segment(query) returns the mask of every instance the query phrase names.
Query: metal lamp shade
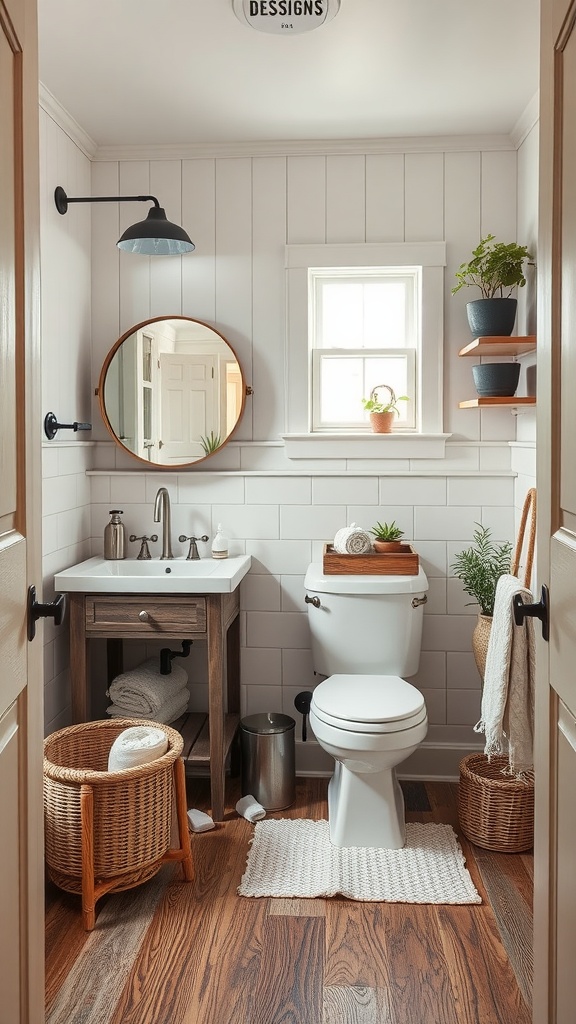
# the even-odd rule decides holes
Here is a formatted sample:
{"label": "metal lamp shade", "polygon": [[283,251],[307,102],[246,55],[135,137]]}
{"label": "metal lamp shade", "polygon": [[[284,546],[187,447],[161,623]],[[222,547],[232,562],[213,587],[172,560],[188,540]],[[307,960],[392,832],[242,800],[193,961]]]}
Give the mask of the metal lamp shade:
{"label": "metal lamp shade", "polygon": [[148,255],[182,255],[193,251],[196,247],[183,228],[167,220],[165,210],[160,207],[152,207],[149,211],[146,219],[131,226],[123,233],[117,244],[120,249],[127,252]]}

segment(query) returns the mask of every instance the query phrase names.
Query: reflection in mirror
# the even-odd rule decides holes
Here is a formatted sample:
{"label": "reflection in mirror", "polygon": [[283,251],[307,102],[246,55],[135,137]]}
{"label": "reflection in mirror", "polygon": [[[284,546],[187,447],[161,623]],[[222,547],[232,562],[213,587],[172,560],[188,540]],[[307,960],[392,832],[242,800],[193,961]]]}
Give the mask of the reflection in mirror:
{"label": "reflection in mirror", "polygon": [[239,422],[244,408],[246,388],[237,358],[232,348],[220,333],[205,323],[189,318],[176,316],[149,320],[132,328],[116,342],[106,359],[101,372],[98,391],[102,416],[113,437],[126,450],[143,461],[164,467],[190,464],[204,459],[224,445]]}

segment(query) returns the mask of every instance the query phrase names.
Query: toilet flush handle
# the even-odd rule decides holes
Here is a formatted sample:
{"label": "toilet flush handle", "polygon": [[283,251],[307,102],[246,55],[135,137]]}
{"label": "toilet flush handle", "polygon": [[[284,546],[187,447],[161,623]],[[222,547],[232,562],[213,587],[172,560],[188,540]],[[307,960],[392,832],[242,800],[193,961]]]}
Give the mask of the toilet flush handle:
{"label": "toilet flush handle", "polygon": [[316,595],[312,597],[306,594],[304,599],[306,604],[312,604],[314,607],[319,608],[321,604],[319,597]]}
{"label": "toilet flush handle", "polygon": [[411,604],[413,608],[416,608],[427,603],[427,594],[422,597],[413,597]]}

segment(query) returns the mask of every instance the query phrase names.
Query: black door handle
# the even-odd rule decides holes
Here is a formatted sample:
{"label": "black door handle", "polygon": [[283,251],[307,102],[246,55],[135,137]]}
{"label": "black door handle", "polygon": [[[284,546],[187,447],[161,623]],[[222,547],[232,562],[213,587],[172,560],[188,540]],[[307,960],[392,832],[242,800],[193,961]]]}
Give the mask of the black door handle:
{"label": "black door handle", "polygon": [[36,601],[36,589],[34,585],[31,585],[28,590],[27,609],[27,633],[29,642],[34,639],[36,631],[36,620],[43,617],[53,617],[56,625],[61,625],[63,620],[66,606],[66,598],[65,594],[60,594],[56,596],[54,602],[42,603]]}
{"label": "black door handle", "polygon": [[542,585],[540,602],[531,604],[524,603],[520,594],[513,595],[513,604],[514,618],[517,625],[522,625],[524,621],[525,617],[536,617],[541,621],[542,627],[542,636],[545,641],[549,641],[549,591],[547,585]]}

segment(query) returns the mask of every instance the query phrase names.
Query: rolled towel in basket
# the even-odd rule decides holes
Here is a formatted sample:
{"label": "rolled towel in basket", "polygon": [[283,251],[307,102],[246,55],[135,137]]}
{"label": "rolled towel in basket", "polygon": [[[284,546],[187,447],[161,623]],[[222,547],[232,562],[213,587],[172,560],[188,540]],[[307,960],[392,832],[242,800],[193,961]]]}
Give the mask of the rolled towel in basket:
{"label": "rolled towel in basket", "polygon": [[108,694],[112,701],[138,717],[155,717],[155,713],[159,710],[175,695],[188,685],[188,675],[181,665],[172,665],[171,673],[165,676],[160,673],[158,657],[153,657],[131,670],[126,671],[115,677],[109,687]]}
{"label": "rolled towel in basket", "polygon": [[107,714],[112,717],[129,718],[148,718],[152,721],[164,724],[170,724],[187,711],[190,696],[190,692],[188,688],[184,687],[171,697],[152,714],[148,715],[133,712],[122,705],[115,702],[110,705],[107,709]]}
{"label": "rolled towel in basket", "polygon": [[342,528],[336,533],[333,544],[334,551],[338,553],[363,554],[372,550],[372,541],[368,533],[356,524],[352,523],[349,527]]}
{"label": "rolled towel in basket", "polygon": [[153,761],[164,755],[168,748],[168,739],[165,732],[154,727],[136,726],[126,729],[115,739],[109,752],[108,771],[121,771]]}

